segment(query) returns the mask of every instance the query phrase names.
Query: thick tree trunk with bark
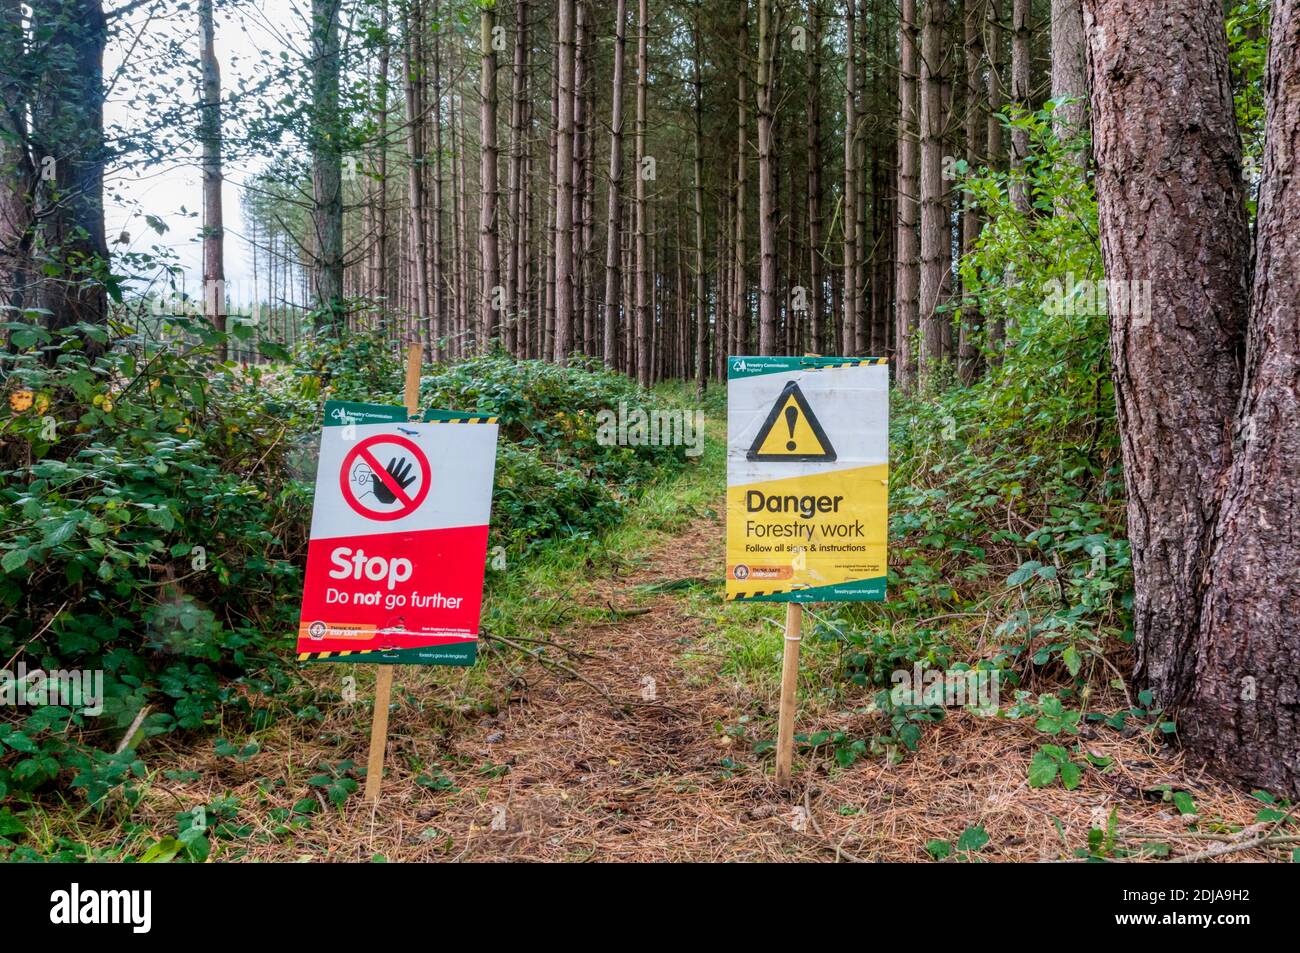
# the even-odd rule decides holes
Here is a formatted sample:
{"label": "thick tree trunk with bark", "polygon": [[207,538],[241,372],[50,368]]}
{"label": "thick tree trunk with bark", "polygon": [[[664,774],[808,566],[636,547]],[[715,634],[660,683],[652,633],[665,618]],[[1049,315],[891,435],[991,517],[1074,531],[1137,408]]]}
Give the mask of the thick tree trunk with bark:
{"label": "thick tree trunk with bark", "polygon": [[856,0],[848,0],[846,16],[846,76],[844,162],[845,174],[843,196],[843,311],[840,336],[840,353],[846,355],[854,353],[858,303],[857,276],[858,241],[857,236],[858,215],[857,156],[856,140],[858,123],[856,113]]}
{"label": "thick tree trunk with bark", "polygon": [[1300,179],[1300,2],[1284,0],[1274,5],[1266,90],[1266,139],[1254,250],[1254,281],[1247,345],[1244,389],[1233,437],[1233,462],[1210,545],[1207,585],[1194,661],[1193,684],[1179,718],[1180,734],[1193,753],[1207,760],[1217,772],[1294,797],[1300,794],[1300,644],[1295,619],[1300,602],[1300,540],[1295,527],[1300,515],[1300,335],[1300,203],[1295,188]]}
{"label": "thick tree trunk with bark", "polygon": [[[1199,660],[1198,638],[1207,567],[1231,453],[1232,419],[1240,395],[1249,291],[1247,283],[1249,237],[1241,172],[1241,148],[1233,114],[1222,6],[1219,0],[1186,0],[1179,4],[1133,4],[1126,0],[1086,0],[1085,17],[1095,139],[1101,242],[1107,277],[1111,283],[1149,283],[1149,311],[1144,294],[1110,295],[1111,351],[1128,498],[1128,526],[1135,576],[1134,620],[1139,678],[1154,689],[1158,705],[1177,706],[1193,699]],[[1268,244],[1272,225],[1285,220],[1268,219],[1260,240]],[[1257,530],[1262,513],[1253,510],[1248,518]]]}

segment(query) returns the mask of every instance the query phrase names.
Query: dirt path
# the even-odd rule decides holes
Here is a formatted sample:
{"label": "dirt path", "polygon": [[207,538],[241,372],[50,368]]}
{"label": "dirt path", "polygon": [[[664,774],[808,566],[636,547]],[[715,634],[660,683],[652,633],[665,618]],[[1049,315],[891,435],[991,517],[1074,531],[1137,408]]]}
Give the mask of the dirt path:
{"label": "dirt path", "polygon": [[[342,760],[364,765],[369,719],[364,688],[357,705],[333,707],[321,723],[290,719],[261,736],[261,750],[246,759],[214,756],[213,745],[148,753],[150,764],[164,764],[134,816],[158,837],[175,834],[177,812],[232,797],[229,823],[239,834],[220,841],[217,859],[446,861],[537,860],[925,860],[930,840],[954,842],[968,827],[982,827],[989,837],[979,854],[990,859],[1053,860],[1070,856],[1115,809],[1120,831],[1169,839],[1178,854],[1205,848],[1157,789],[1163,784],[1192,793],[1203,816],[1249,825],[1259,805],[1242,793],[1185,771],[1176,755],[1111,731],[1086,733],[1079,741],[1090,753],[1115,759],[1112,771],[1086,771],[1080,789],[1028,788],[1025,768],[1043,738],[1028,723],[956,713],[924,730],[919,748],[896,764],[876,755],[841,770],[827,754],[796,754],[796,790],[782,793],[771,782],[771,758],[753,753],[754,738],[774,734],[775,696],[722,673],[720,648],[679,591],[647,592],[644,587],[694,577],[717,578],[723,525],[715,516],[633,558],[629,569],[596,572],[576,566],[573,598],[590,606],[619,610],[594,623],[564,624],[538,634],[584,654],[558,657],[600,689],[517,656],[489,671],[506,679],[496,715],[447,714],[448,683],[460,676],[403,670],[395,699],[382,804],[373,812],[357,791],[337,810],[309,779]],[[862,698],[813,705],[802,699],[799,732],[842,729],[851,737],[869,737],[883,729]],[[313,798],[321,805],[307,817],[292,810]],[[1226,859],[1263,859],[1244,850]]]}

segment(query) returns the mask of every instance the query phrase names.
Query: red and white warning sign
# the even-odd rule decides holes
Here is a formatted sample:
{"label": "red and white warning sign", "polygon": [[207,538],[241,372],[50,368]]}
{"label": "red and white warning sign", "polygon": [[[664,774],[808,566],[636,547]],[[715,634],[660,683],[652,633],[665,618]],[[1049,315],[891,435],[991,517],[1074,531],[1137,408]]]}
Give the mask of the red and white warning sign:
{"label": "red and white warning sign", "polygon": [[433,411],[425,422],[409,422],[404,408],[329,401],[322,436],[297,651],[300,659],[415,664],[473,664],[479,625],[497,434],[497,418]]}

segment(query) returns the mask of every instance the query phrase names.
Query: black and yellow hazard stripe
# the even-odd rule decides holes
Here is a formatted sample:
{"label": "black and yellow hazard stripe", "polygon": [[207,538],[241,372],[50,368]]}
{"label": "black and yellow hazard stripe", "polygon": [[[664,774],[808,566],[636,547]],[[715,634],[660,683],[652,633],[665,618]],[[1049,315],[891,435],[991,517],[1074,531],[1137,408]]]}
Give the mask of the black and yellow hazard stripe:
{"label": "black and yellow hazard stripe", "polygon": [[498,417],[474,416],[476,417],[470,417],[447,419],[434,419],[423,422],[434,424],[496,424],[500,421]]}
{"label": "black and yellow hazard stripe", "polygon": [[868,358],[864,359],[847,359],[828,363],[824,362],[820,362],[814,366],[807,367],[806,370],[819,370],[844,367],[852,367],[884,365],[888,364],[888,358]]}
{"label": "black and yellow hazard stripe", "polygon": [[809,588],[807,584],[797,584],[791,586],[773,589],[763,590],[745,593],[728,593],[725,599],[736,601],[760,597],[778,595]]}
{"label": "black and yellow hazard stripe", "polygon": [[340,651],[304,652],[298,653],[298,661],[322,660],[349,657],[357,657],[376,654],[383,654],[384,650],[344,650]]}

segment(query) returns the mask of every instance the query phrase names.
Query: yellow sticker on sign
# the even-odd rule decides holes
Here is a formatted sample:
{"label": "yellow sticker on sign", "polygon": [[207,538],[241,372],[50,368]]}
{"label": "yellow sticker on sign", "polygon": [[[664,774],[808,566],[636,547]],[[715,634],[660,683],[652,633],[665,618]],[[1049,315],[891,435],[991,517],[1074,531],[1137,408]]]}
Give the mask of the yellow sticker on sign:
{"label": "yellow sticker on sign", "polygon": [[728,599],[801,602],[882,600],[885,596],[887,569],[888,501],[888,368],[881,359],[746,357],[728,359],[728,461],[726,594]]}

